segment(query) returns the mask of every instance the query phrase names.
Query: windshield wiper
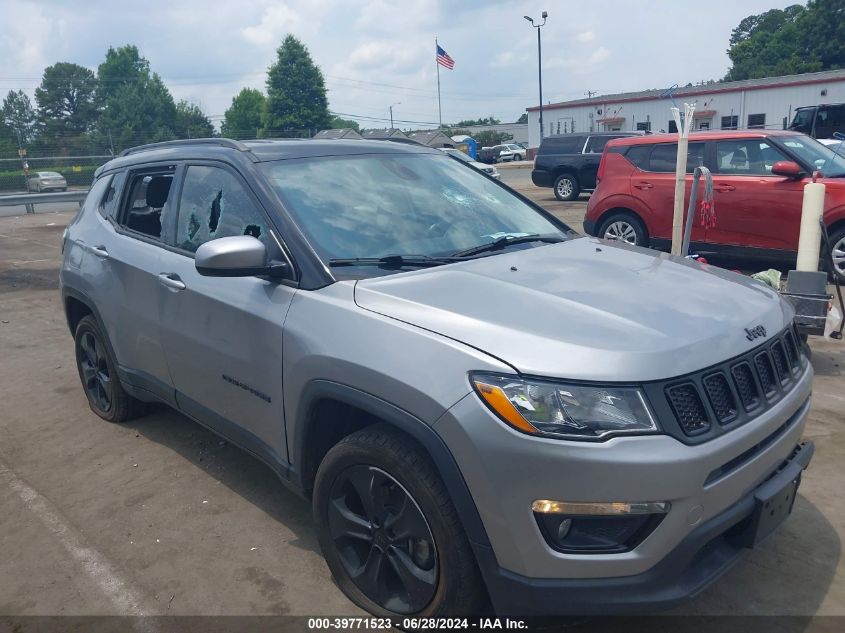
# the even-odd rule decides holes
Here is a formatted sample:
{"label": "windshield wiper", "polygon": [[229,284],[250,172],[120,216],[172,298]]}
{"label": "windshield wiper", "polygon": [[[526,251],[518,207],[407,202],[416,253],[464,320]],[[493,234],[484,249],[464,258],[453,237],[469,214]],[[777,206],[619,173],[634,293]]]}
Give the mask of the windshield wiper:
{"label": "windshield wiper", "polygon": [[461,258],[498,250],[513,244],[535,242],[556,243],[566,241],[565,237],[557,235],[551,235],[529,234],[531,235],[513,236],[503,236],[490,242],[453,253],[451,257]]}
{"label": "windshield wiper", "polygon": [[417,267],[430,267],[442,265],[459,261],[459,259],[454,257],[433,257],[425,255],[390,255],[382,257],[333,258],[328,260],[329,267],[350,266],[382,266],[388,268]]}

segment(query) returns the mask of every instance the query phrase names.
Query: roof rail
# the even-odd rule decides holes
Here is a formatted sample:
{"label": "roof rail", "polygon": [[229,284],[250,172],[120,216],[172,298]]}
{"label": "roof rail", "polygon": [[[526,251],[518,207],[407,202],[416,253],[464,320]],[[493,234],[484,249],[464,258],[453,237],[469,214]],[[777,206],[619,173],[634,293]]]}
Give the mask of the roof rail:
{"label": "roof rail", "polygon": [[214,145],[238,150],[244,152],[250,152],[250,148],[242,142],[226,138],[198,138],[196,139],[187,139],[166,141],[142,145],[123,150],[118,156],[121,157],[140,152],[163,148],[190,145]]}

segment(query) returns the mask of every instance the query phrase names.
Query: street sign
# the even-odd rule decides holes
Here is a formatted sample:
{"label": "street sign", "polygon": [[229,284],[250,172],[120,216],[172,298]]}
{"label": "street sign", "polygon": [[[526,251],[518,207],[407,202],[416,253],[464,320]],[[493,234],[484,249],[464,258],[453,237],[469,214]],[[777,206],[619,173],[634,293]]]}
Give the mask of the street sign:
{"label": "street sign", "polygon": [[25,157],[27,153],[26,149],[22,148],[19,148],[18,153],[21,158]]}

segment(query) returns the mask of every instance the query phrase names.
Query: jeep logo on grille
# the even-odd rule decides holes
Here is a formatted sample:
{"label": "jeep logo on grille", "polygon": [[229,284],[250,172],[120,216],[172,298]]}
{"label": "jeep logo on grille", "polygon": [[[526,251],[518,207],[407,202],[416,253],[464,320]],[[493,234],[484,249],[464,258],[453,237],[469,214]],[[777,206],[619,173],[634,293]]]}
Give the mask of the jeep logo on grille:
{"label": "jeep logo on grille", "polygon": [[757,338],[766,336],[767,332],[764,326],[760,325],[751,329],[745,328],[746,337],[750,342]]}

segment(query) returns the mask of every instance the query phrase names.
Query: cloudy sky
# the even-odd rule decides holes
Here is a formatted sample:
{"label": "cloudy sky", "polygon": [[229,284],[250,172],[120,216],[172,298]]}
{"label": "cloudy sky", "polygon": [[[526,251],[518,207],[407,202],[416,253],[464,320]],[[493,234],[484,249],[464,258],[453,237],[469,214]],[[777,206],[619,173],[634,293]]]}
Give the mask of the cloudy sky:
{"label": "cloudy sky", "polygon": [[705,5],[691,0],[525,0],[250,0],[38,1],[0,0],[0,93],[20,88],[32,95],[45,67],[58,61],[74,62],[96,70],[108,47],[135,43],[176,96],[195,102],[217,122],[242,86],[263,88],[267,68],[282,37],[291,32],[305,42],[326,77],[331,111],[359,119],[365,127],[384,127],[392,103],[398,127],[420,127],[438,121],[434,37],[457,63],[452,71],[441,69],[443,123],[491,115],[510,122],[537,101],[536,32],[521,16],[550,12],[543,35],[544,102],[581,98],[588,90],[603,93],[661,87],[723,77],[730,63],[725,53],[731,29],[745,16],[794,3],[780,0],[712,0]]}

